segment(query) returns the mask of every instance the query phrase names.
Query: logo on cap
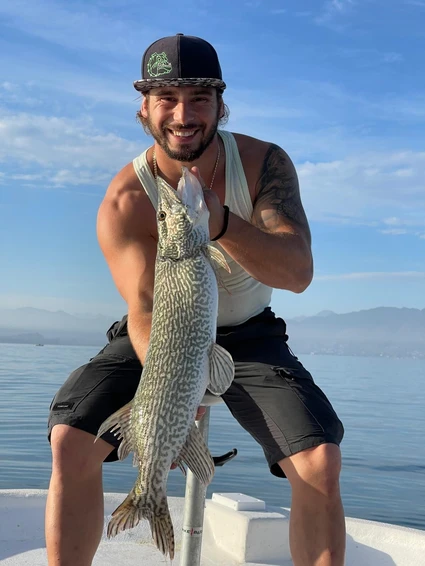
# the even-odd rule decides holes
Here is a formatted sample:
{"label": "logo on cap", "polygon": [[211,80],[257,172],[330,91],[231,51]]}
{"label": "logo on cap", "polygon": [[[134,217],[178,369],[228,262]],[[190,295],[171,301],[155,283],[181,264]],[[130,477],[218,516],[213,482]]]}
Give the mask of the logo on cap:
{"label": "logo on cap", "polygon": [[159,53],[154,52],[150,57],[147,66],[147,71],[151,77],[157,77],[163,75],[169,74],[172,70],[172,66],[165,52]]}

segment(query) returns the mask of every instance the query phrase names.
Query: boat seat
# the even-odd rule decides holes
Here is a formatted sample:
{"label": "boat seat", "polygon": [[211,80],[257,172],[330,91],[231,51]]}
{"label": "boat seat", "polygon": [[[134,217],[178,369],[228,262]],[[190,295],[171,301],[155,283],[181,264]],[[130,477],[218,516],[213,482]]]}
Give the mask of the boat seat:
{"label": "boat seat", "polygon": [[220,404],[224,402],[221,396],[218,396],[213,394],[207,390],[202,400],[201,405],[202,406],[212,406]]}

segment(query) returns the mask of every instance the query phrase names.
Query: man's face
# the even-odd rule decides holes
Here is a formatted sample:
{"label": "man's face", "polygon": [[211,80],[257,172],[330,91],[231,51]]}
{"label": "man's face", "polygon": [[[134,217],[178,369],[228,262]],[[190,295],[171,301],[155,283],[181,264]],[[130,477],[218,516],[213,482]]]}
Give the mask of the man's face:
{"label": "man's face", "polygon": [[170,158],[183,162],[191,162],[199,158],[212,141],[217,131],[219,120],[223,113],[223,102],[219,103],[216,90],[212,88],[184,86],[180,87],[164,87],[152,89],[149,94],[143,100],[141,112],[146,124],[155,140]]}

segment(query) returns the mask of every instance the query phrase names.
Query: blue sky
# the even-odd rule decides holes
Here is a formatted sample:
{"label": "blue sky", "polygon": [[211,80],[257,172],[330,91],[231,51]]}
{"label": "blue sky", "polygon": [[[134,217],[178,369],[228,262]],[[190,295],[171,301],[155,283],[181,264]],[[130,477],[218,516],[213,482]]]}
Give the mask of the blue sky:
{"label": "blue sky", "polygon": [[425,0],[206,0],[152,3],[129,0],[60,1],[56,0],[0,0],[0,221],[1,252],[0,307],[30,306],[52,310],[120,316],[126,309],[113,284],[95,237],[96,212],[108,183],[117,171],[151,144],[134,118],[140,102],[131,82],[139,77],[142,52],[154,39],[179,32],[203,37],[217,47],[227,88],[224,98],[230,109],[228,129],[280,144],[295,162],[300,180],[302,197],[312,230],[316,277],[306,293],[274,292],[273,307],[282,316],[311,315],[327,308],[341,313],[384,305],[425,308],[425,77],[423,57],[425,50]]}

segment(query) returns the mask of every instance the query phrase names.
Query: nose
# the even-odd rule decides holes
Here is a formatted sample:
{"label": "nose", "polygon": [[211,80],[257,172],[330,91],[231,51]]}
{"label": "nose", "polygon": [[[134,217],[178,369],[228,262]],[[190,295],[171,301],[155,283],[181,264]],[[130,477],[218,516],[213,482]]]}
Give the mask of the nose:
{"label": "nose", "polygon": [[191,104],[185,101],[181,101],[174,107],[174,122],[181,124],[189,124],[193,120],[194,116],[194,112]]}

